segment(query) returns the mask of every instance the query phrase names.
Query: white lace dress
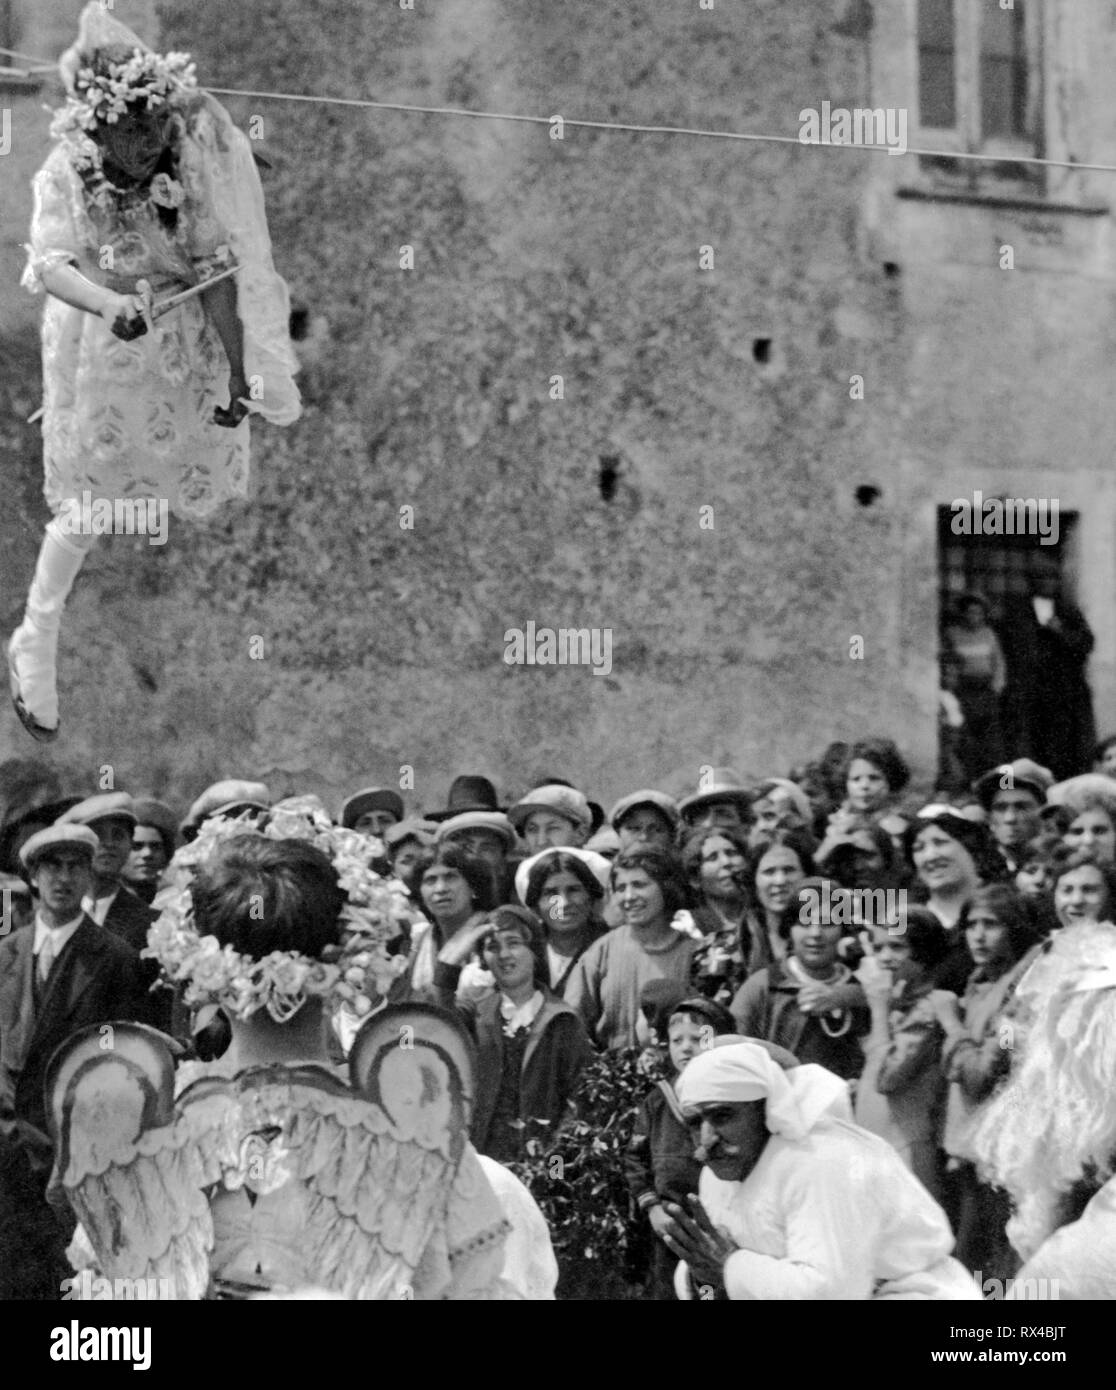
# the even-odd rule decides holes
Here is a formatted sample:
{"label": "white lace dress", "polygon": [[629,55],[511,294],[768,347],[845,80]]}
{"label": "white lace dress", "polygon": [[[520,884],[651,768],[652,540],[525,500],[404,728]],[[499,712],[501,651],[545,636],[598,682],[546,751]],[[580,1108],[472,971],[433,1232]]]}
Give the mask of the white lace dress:
{"label": "white lace dress", "polygon": [[[247,495],[249,475],[249,423],[230,430],[213,423],[214,407],[228,404],[229,362],[198,296],[156,320],[156,332],[126,343],[116,338],[102,319],[50,296],[43,317],[45,495],[54,512],[69,499],[164,499],[178,517],[204,517],[227,501]],[[248,141],[214,99],[201,96],[176,118],[177,180],[185,195],[174,227],[167,228],[148,196],[96,198],[80,172],[82,136],[58,140],[34,181],[34,210],[24,287],[38,293],[44,268],[71,263],[89,279],[121,293],[133,293],[138,279],[149,279],[157,297],[199,282],[233,259],[243,268],[235,278],[252,410],[281,426],[298,419],[301,405],[293,377],[297,367],[288,333],[289,301],[286,285],[274,270],[259,178]]]}

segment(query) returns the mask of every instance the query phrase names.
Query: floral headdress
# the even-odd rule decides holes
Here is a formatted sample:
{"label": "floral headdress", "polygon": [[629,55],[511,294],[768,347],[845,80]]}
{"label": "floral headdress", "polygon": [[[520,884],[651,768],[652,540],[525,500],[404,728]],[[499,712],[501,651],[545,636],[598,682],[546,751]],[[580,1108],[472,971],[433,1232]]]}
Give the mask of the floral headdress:
{"label": "floral headdress", "polygon": [[[345,1004],[360,1017],[372,1012],[407,966],[407,954],[392,954],[389,949],[408,930],[413,912],[401,883],[378,875],[369,862],[378,852],[378,842],[360,833],[334,826],[316,796],[291,797],[271,809],[265,826],[254,825],[242,818],[212,817],[204,822],[195,841],[176,852],[166,872],[166,884],[153,901],[160,916],[150,929],[144,955],[158,960],[169,983],[185,983],[186,1004],[218,1003],[232,1016],[245,1021],[263,1007],[279,1023],[291,1019],[308,997],[322,997],[330,1010]],[[319,960],[292,951],[276,951],[257,961],[210,936],[200,936],[195,923],[190,887],[196,868],[207,861],[225,840],[254,831],[276,840],[297,839],[309,842],[330,857],[347,898],[339,917],[346,945],[326,948]]]}
{"label": "floral headdress", "polygon": [[188,53],[172,52],[162,55],[136,47],[128,58],[122,61],[101,60],[94,66],[83,66],[75,75],[73,89],[67,100],[67,108],[83,129],[90,131],[103,124],[114,124],[132,108],[153,112],[180,104],[182,96],[197,89],[195,66]]}
{"label": "floral headdress", "polygon": [[[170,115],[182,111],[199,98],[194,64],[189,54],[174,51],[161,56],[147,48],[136,34],[107,13],[103,5],[91,0],[81,17],[78,40],[61,56],[59,67],[67,95],[66,103],[55,113],[50,130],[52,138],[62,143],[70,160],[99,201],[108,203],[112,189],[104,174],[101,149],[94,134],[117,125],[123,116],[136,112]],[[176,191],[167,188],[154,200],[164,207],[177,207],[182,198],[168,196]]]}

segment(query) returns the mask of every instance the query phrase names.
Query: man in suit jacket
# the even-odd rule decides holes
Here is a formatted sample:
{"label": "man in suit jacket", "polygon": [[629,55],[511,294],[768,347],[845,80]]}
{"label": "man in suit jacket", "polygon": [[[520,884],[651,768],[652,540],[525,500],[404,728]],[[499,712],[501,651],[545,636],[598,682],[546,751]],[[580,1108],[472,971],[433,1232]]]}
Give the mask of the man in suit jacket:
{"label": "man in suit jacket", "polygon": [[[148,930],[158,914],[124,883],[122,874],[131,854],[137,818],[133,797],[122,791],[94,795],[76,804],[60,817],[57,823],[85,825],[95,833],[99,844],[92,860],[93,884],[82,903],[85,912],[97,923],[120,938],[140,954],[146,946]],[[158,962],[148,958],[140,961],[140,969],[146,995],[142,1020],[167,1033],[172,1033],[172,994],[165,990],[152,990],[159,976]]]}
{"label": "man in suit jacket", "polygon": [[57,824],[73,824],[86,826],[94,832],[99,842],[92,863],[93,883],[83,903],[84,910],[97,923],[112,931],[138,952],[146,946],[148,929],[155,917],[153,910],[124,884],[121,875],[131,853],[133,833],[137,820],[132,797],[123,791],[95,795],[78,803],[60,817]]}
{"label": "man in suit jacket", "polygon": [[68,1235],[67,1224],[55,1221],[43,1198],[53,1156],[44,1101],[44,1080],[52,1054],[72,1033],[91,1025],[139,1018],[144,1009],[138,955],[123,941],[91,920],[82,910],[82,898],[92,886],[92,860],[98,846],[97,836],[85,826],[63,825],[40,830],[25,843],[19,854],[37,898],[34,921],[0,940],[0,1246],[4,1248],[7,1272],[0,1280],[0,1290],[7,1296],[49,1296],[40,1290],[57,1286],[60,1252]]}
{"label": "man in suit jacket", "polygon": [[16,1120],[44,1135],[47,1127],[42,1089],[47,1065],[54,1050],[74,1032],[89,1025],[121,1019],[135,1021],[143,1011],[140,964],[135,950],[89,918],[80,904],[92,881],[91,866],[98,839],[87,827],[68,825],[41,830],[22,847],[21,857],[38,901],[33,922],[0,941],[0,1121]]}

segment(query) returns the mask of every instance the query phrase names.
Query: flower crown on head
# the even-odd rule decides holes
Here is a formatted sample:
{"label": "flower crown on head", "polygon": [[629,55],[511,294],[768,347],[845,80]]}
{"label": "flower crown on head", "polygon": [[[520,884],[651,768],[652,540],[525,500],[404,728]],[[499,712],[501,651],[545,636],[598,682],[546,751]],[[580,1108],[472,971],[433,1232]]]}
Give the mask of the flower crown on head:
{"label": "flower crown on head", "polygon": [[183,96],[197,89],[196,66],[188,53],[172,52],[162,55],[136,47],[128,58],[120,61],[103,61],[79,68],[74,76],[72,91],[67,103],[84,129],[91,130],[102,124],[114,124],[132,108],[139,107],[149,112],[179,104]]}
{"label": "flower crown on head", "polygon": [[[334,826],[316,796],[291,797],[273,807],[263,828],[242,818],[212,817],[204,822],[195,840],[175,853],[167,870],[167,882],[154,901],[161,915],[149,930],[144,956],[157,959],[168,983],[184,983],[186,1004],[218,1003],[233,1017],[245,1021],[263,1007],[278,1023],[291,1019],[308,997],[323,997],[331,1010],[346,1004],[357,1016],[365,1016],[384,1000],[391,985],[407,968],[407,954],[391,954],[388,948],[408,930],[413,913],[401,883],[380,876],[369,863],[377,855],[377,842],[358,832]],[[327,947],[318,960],[293,951],[276,951],[257,961],[197,931],[189,886],[196,870],[230,837],[255,832],[273,839],[300,839],[310,843],[330,857],[347,900],[340,913],[341,931],[349,937],[341,947]]]}

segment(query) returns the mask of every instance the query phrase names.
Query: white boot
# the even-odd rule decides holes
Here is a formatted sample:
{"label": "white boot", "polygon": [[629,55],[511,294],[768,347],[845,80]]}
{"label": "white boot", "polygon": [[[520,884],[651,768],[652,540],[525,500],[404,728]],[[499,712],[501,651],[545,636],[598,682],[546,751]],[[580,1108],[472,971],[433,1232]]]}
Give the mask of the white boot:
{"label": "white boot", "polygon": [[77,533],[60,517],[51,521],[47,526],[27,601],[24,620],[12,636],[8,648],[12,694],[19,716],[32,736],[45,741],[56,736],[59,722],[55,669],[58,638],[65,601],[93,541],[94,536]]}

